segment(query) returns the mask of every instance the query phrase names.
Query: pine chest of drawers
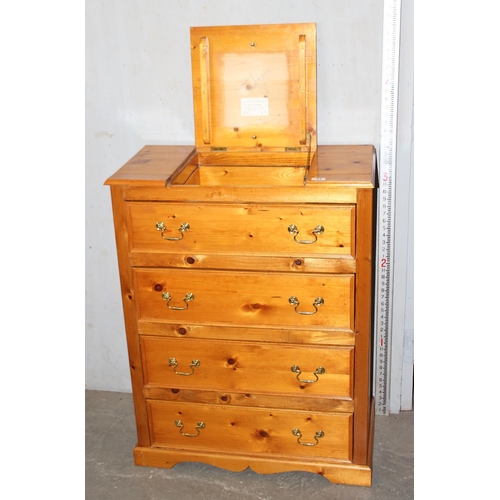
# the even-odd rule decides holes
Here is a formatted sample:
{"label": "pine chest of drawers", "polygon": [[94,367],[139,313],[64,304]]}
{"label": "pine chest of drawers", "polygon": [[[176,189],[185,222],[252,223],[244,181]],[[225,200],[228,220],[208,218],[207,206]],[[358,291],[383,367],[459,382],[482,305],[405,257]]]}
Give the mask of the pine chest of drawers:
{"label": "pine chest of drawers", "polygon": [[111,189],[120,275],[138,438],[134,452],[135,464],[168,468],[179,462],[197,461],[239,472],[248,467],[261,474],[300,470],[322,474],[332,482],[370,486],[373,430],[373,406],[371,394],[372,267],[375,171],[375,152],[373,146],[317,146],[315,140],[315,25],[301,25],[191,29],[196,146],[146,146],[105,182]]}

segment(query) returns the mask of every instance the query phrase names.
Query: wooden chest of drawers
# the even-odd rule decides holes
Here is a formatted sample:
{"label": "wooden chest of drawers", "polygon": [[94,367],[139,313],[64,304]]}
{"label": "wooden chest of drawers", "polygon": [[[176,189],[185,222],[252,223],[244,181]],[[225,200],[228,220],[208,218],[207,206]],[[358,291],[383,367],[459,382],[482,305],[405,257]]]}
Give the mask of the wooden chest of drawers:
{"label": "wooden chest of drawers", "polygon": [[[123,303],[138,437],[134,453],[136,465],[170,467],[179,462],[198,461],[235,471],[249,467],[261,473],[301,470],[320,474],[334,482],[369,486],[371,482],[373,407],[371,392],[372,266],[375,171],[375,152],[372,146],[316,146],[312,139],[315,129],[315,105],[296,123],[310,131],[306,144],[298,137],[297,147],[281,149],[274,146],[275,132],[269,133],[270,149],[261,143],[257,151],[237,148],[219,152],[222,119],[213,108],[209,118],[205,117],[206,98],[195,94],[200,88],[219,99],[221,90],[194,79],[196,125],[196,146],[146,146],[106,182],[111,188]],[[210,29],[192,34],[193,73],[204,78],[203,66],[216,73],[208,59],[208,52],[223,65],[234,56]],[[315,73],[309,60],[297,56],[299,68],[296,95],[289,91],[288,108]],[[291,25],[298,52],[307,45],[315,54],[312,25]],[[260,34],[243,29],[242,36],[252,32],[251,48],[267,43],[268,27]],[[279,125],[285,140],[291,140],[285,127]],[[282,59],[274,54],[264,66]],[[255,128],[265,135],[266,129],[260,122]],[[265,90],[272,97],[273,87],[270,83]]]}

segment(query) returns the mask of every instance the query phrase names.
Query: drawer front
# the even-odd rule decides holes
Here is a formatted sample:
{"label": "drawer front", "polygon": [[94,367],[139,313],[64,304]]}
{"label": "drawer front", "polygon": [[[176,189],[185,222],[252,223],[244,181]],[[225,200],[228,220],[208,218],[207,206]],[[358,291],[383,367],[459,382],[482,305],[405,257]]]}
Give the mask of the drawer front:
{"label": "drawer front", "polygon": [[[323,255],[354,256],[354,243],[355,205],[266,205],[250,204],[246,205],[151,203],[128,203],[128,210],[131,233],[129,237],[130,248],[132,252],[201,253],[229,254],[233,253],[295,256]],[[163,224],[162,229],[157,229],[157,223]]]}
{"label": "drawer front", "polygon": [[201,389],[205,390],[288,394],[294,396],[314,396],[352,398],[353,384],[353,359],[354,349],[350,347],[313,347],[273,344],[261,344],[253,342],[227,342],[208,340],[170,339],[166,337],[141,337],[141,346],[145,384],[151,387],[166,387],[184,389]]}
{"label": "drawer front", "polygon": [[149,321],[185,322],[203,324],[226,324],[254,326],[296,326],[301,328],[316,327],[352,330],[354,311],[354,275],[335,275],[241,272],[209,271],[153,268],[153,269],[134,269],[139,319]]}
{"label": "drawer front", "polygon": [[351,461],[352,413],[319,413],[270,409],[265,409],[169,402],[148,399],[148,412],[150,423],[152,446],[232,453],[256,453],[281,455],[332,458],[344,461]]}

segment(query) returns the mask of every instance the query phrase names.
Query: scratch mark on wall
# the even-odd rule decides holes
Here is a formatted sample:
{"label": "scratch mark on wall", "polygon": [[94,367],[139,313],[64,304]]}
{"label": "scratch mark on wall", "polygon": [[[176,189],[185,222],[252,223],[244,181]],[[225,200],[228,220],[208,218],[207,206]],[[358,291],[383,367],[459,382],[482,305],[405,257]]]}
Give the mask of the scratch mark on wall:
{"label": "scratch mark on wall", "polygon": [[97,132],[93,135],[97,138],[111,138],[116,134],[109,134],[108,132],[104,131],[100,131],[98,132]]}

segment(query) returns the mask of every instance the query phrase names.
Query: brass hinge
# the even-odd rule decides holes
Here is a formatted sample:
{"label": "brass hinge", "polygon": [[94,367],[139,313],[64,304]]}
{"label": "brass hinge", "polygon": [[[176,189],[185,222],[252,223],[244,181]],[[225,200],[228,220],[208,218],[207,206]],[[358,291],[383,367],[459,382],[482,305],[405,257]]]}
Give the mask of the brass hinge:
{"label": "brass hinge", "polygon": [[225,151],[223,152],[227,151],[227,148],[226,147],[211,147],[211,151],[215,152],[218,151]]}

